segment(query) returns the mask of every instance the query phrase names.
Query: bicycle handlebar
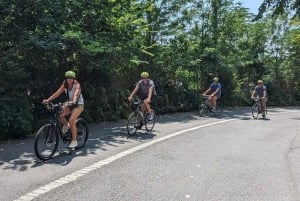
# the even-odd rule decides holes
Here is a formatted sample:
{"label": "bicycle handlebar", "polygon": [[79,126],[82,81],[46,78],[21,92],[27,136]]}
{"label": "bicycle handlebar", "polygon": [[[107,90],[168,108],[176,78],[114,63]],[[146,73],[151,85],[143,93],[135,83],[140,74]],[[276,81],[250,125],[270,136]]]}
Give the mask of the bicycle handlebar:
{"label": "bicycle handlebar", "polygon": [[71,102],[59,103],[55,104],[51,102],[45,102],[47,103],[43,103],[41,104],[45,105],[46,109],[49,110],[53,110],[60,107],[64,105],[69,106],[71,106],[75,103]]}
{"label": "bicycle handlebar", "polygon": [[255,98],[250,98],[253,99],[255,101],[259,101],[265,99],[261,97],[253,97]]}

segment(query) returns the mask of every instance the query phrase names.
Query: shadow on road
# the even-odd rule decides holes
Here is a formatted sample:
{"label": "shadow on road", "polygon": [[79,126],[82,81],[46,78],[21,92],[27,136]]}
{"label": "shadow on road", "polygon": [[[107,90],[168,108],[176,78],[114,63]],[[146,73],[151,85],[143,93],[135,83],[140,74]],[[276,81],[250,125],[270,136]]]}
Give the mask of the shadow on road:
{"label": "shadow on road", "polygon": [[[68,150],[66,144],[64,144],[60,141],[58,152],[52,159],[46,162],[38,161],[35,155],[33,145],[34,138],[32,137],[22,140],[13,140],[4,142],[0,142],[0,169],[4,170],[9,169],[19,171],[25,171],[29,168],[32,168],[40,166],[46,163],[60,165],[68,165],[73,159],[75,157],[90,155],[96,155],[97,150],[107,151],[107,147],[117,147],[130,141],[128,140],[144,141],[152,139],[156,136],[152,133],[148,133],[143,129],[138,131],[137,135],[129,138],[126,129],[126,120],[122,120],[117,122],[107,122],[93,125],[89,125],[90,133],[87,144],[84,148],[73,152]],[[222,115],[219,117],[210,116],[206,117],[199,117],[198,112],[179,113],[168,115],[157,115],[157,122],[161,124],[167,124],[173,122],[179,122],[186,123],[191,121],[207,119],[208,118],[216,118],[220,119],[235,118],[243,120],[253,120],[251,113],[251,107],[245,108],[225,108]],[[284,109],[268,108],[268,115],[277,114],[285,111]],[[300,109],[289,107],[286,109],[298,111]],[[155,132],[160,132],[154,130]]]}
{"label": "shadow on road", "polygon": [[[7,169],[19,171],[25,171],[29,169],[41,166],[45,164],[54,164],[63,166],[67,165],[76,157],[91,155],[96,155],[97,150],[107,151],[107,147],[117,147],[128,142],[129,138],[127,134],[126,125],[126,121],[123,120],[118,122],[107,122],[98,124],[90,125],[88,126],[90,131],[88,140],[86,145],[84,148],[74,151],[67,149],[67,144],[64,144],[60,138],[58,149],[54,156],[50,160],[46,161],[41,161],[35,156],[34,149],[34,137],[30,137],[26,139],[22,140],[12,140],[4,142],[0,142],[0,169],[7,170]],[[142,141],[152,139],[156,136],[151,133],[145,131],[145,129],[142,129],[137,132],[137,135],[130,137],[130,140]]]}

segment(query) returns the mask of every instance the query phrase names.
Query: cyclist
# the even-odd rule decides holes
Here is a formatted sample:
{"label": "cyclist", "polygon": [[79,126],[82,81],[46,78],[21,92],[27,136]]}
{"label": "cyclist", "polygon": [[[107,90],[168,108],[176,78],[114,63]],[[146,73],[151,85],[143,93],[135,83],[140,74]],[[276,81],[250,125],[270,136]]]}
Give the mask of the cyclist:
{"label": "cyclist", "polygon": [[216,111],[215,110],[217,103],[216,105],[217,98],[218,100],[221,96],[221,84],[219,83],[219,79],[216,77],[213,78],[213,83],[211,83],[209,87],[203,94],[203,95],[207,95],[208,93],[210,94],[208,98],[212,107],[212,111]]}
{"label": "cyclist", "polygon": [[147,113],[147,117],[149,121],[153,120],[153,114],[151,114],[151,109],[150,104],[152,100],[153,102],[154,97],[156,94],[155,86],[154,82],[150,79],[149,78],[149,73],[147,72],[142,72],[141,75],[141,80],[139,81],[134,89],[128,98],[129,101],[132,101],[133,97],[136,93],[139,93],[139,95],[144,104],[143,103],[142,112],[146,109],[148,114]]}
{"label": "cyclist", "polygon": [[[76,76],[75,72],[71,71],[67,71],[64,75],[65,79],[62,84],[58,89],[58,90],[51,95],[48,99],[44,99],[42,103],[47,103],[52,101],[62,94],[64,91],[66,94],[68,99],[66,103],[62,106],[62,112],[60,115],[60,121],[63,125],[62,130],[63,133],[65,133],[70,129],[72,136],[72,140],[68,146],[68,148],[73,148],[77,147],[77,133],[76,124],[75,124],[77,119],[82,112],[84,108],[84,100],[81,91],[80,83],[76,80]],[[70,115],[69,119],[69,123],[64,116],[68,116],[66,115]]]}
{"label": "cyclist", "polygon": [[264,119],[265,117],[265,111],[267,100],[267,95],[266,86],[264,85],[262,80],[258,80],[257,83],[257,84],[254,89],[252,93],[251,97],[253,100],[256,96],[257,97],[261,98],[262,108],[262,115]]}

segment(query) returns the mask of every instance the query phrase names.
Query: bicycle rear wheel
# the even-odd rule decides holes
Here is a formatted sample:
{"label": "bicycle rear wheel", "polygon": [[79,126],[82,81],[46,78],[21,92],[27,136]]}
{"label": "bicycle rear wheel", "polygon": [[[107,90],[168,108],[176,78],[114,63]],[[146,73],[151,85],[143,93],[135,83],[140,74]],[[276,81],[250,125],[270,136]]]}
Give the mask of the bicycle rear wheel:
{"label": "bicycle rear wheel", "polygon": [[153,119],[152,120],[148,120],[148,118],[146,114],[145,121],[145,126],[147,131],[152,131],[152,130],[154,127],[156,120],[155,111],[151,109],[151,114],[153,115]]}
{"label": "bicycle rear wheel", "polygon": [[252,107],[252,115],[254,119],[257,119],[259,114],[259,107],[257,103],[255,103]]}
{"label": "bicycle rear wheel", "polygon": [[50,124],[45,124],[37,131],[34,142],[34,150],[37,157],[42,160],[48,160],[53,156],[56,151],[58,147],[59,139],[59,135],[57,129],[54,125]]}
{"label": "bicycle rear wheel", "polygon": [[77,135],[77,139],[78,145],[76,148],[77,149],[83,148],[85,145],[87,141],[89,132],[88,128],[87,123],[84,119],[80,118],[76,120]]}
{"label": "bicycle rear wheel", "polygon": [[131,136],[135,135],[140,123],[139,121],[138,114],[134,112],[133,112],[129,115],[127,125],[127,132],[129,136]]}

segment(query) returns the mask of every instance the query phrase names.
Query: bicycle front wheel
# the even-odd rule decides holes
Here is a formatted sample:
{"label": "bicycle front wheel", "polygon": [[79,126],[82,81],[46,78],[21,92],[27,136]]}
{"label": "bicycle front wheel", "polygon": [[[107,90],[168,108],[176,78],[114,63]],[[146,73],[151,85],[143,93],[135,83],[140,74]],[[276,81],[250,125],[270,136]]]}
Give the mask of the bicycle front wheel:
{"label": "bicycle front wheel", "polygon": [[153,131],[151,130],[153,129],[155,124],[156,118],[154,110],[151,109],[151,113],[153,116],[154,117],[150,120],[149,121],[147,116],[146,115],[145,124],[146,129],[149,133],[149,131]]}
{"label": "bicycle front wheel", "polygon": [[259,114],[259,107],[257,103],[255,103],[252,107],[252,115],[254,119],[257,119]]}
{"label": "bicycle front wheel", "polygon": [[199,111],[199,115],[202,117],[206,116],[208,112],[208,110],[205,105],[202,104],[200,107]]}
{"label": "bicycle front wheel", "polygon": [[131,136],[135,135],[137,130],[139,126],[139,121],[138,114],[134,112],[133,112],[129,115],[127,125],[127,132],[129,136]]}
{"label": "bicycle front wheel", "polygon": [[34,150],[37,157],[41,160],[46,161],[44,160],[49,160],[54,154],[56,151],[58,147],[59,139],[59,135],[57,129],[54,125],[50,124],[46,124],[43,126],[37,131],[34,142]]}
{"label": "bicycle front wheel", "polygon": [[217,104],[217,105],[214,112],[215,116],[220,116],[221,115],[223,110],[221,105],[219,104]]}
{"label": "bicycle front wheel", "polygon": [[87,141],[89,132],[88,128],[87,123],[84,119],[80,118],[76,120],[77,135],[77,139],[78,145],[76,148],[77,149],[83,148],[85,145]]}

